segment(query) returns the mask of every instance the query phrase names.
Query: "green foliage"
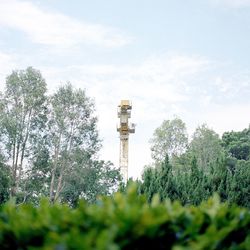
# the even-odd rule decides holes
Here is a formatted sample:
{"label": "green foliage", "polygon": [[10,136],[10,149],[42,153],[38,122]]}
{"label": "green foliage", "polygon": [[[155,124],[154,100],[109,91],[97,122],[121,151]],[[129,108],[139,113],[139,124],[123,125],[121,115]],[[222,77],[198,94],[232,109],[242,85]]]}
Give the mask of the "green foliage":
{"label": "green foliage", "polygon": [[172,120],[164,120],[160,127],[157,128],[154,132],[153,137],[150,141],[151,145],[152,155],[153,159],[157,161],[158,162],[162,162],[165,158],[168,154],[171,158],[175,156],[179,155],[185,151],[187,147],[188,142],[188,138],[185,124],[181,119],[177,118],[176,118]]}
{"label": "green foliage", "polygon": [[96,249],[123,250],[144,249],[200,250],[204,249],[211,250],[242,250],[249,249],[250,239],[250,214],[249,210],[234,206],[230,207],[224,203],[220,203],[217,195],[197,207],[183,207],[177,202],[172,203],[168,200],[160,203],[158,196],[154,196],[150,205],[143,196],[138,196],[135,187],[130,187],[126,194],[117,193],[112,197],[102,197],[96,204],[90,205],[82,201],[74,210],[65,205],[55,204],[51,205],[46,201],[42,201],[40,205],[36,207],[26,204],[17,207],[11,201],[0,208],[0,248],[4,250],[40,249],[50,250],[55,249],[82,249],[87,250]]}
{"label": "green foliage", "polygon": [[[98,181],[98,170],[99,164],[96,164],[95,159],[97,153],[100,148],[100,142],[97,127],[97,119],[94,115],[94,104],[92,100],[86,96],[85,91],[80,89],[74,89],[72,85],[68,83],[68,84],[59,88],[51,98],[51,112],[48,125],[48,146],[51,152],[54,152],[50,155],[51,163],[51,169],[49,173],[51,179],[49,184],[50,188],[50,200],[55,201],[59,199],[69,199],[69,194],[73,194],[71,200],[75,200],[78,195],[78,199],[82,193],[86,194],[86,192],[93,194],[91,190]],[[87,181],[90,185],[88,189],[86,186]],[[89,176],[86,182],[85,176]]]}
{"label": "green foliage", "polygon": [[176,136],[172,137],[170,121],[164,121],[163,125],[155,130],[152,151],[153,157],[156,152],[161,153],[161,157],[154,157],[155,162],[149,167],[145,169],[142,178],[143,183],[139,184],[139,191],[147,196],[148,201],[151,201],[154,194],[158,193],[161,199],[169,198],[172,200],[178,199],[182,204],[191,204],[196,205],[207,199],[215,192],[219,194],[222,200],[226,201],[250,208],[250,189],[249,185],[250,181],[250,128],[237,132],[227,132],[223,134],[222,139],[220,139],[218,134],[204,124],[196,129],[188,146],[186,151],[181,154],[170,155],[170,162],[163,159],[163,155],[168,153],[170,138],[180,138],[183,133],[183,130],[176,130]]}
{"label": "green foliage", "polygon": [[242,205],[250,207],[250,184],[249,186],[250,180],[250,162],[248,161],[242,161],[244,160],[237,162],[237,164],[233,174],[231,177],[229,184],[230,185],[229,192],[229,199],[238,204],[242,204]]}
{"label": "green foliage", "polygon": [[73,173],[67,177],[67,184],[63,190],[61,195],[62,199],[61,200],[69,204],[74,207],[78,204],[79,198],[83,198],[87,201],[91,203],[96,202],[97,196],[102,195],[111,195],[117,187],[116,186],[121,180],[120,173],[119,175],[119,170],[115,169],[112,163],[108,162],[100,161],[91,161],[86,164],[81,166],[81,167],[76,169],[74,173]]}
{"label": "green foliage", "polygon": [[189,150],[192,155],[196,157],[198,165],[198,167],[202,169],[204,171],[209,171],[209,167],[215,164],[219,158],[220,159],[223,155],[223,148],[222,148],[220,139],[218,134],[216,134],[213,130],[208,128],[207,125],[203,124],[203,125],[198,127],[194,132],[192,140],[190,144]]}
{"label": "green foliage", "polygon": [[233,131],[229,132],[225,132],[222,137],[222,142],[225,149],[229,155],[230,156],[239,160],[249,160],[250,158],[250,127],[246,129],[245,129],[242,131],[237,132]]}
{"label": "green foliage", "polygon": [[2,160],[0,156],[0,204],[8,200],[10,195],[9,191],[11,184],[10,172],[8,168],[1,160]]}
{"label": "green foliage", "polygon": [[245,161],[241,161],[237,163],[233,173],[224,161],[219,161],[214,165],[210,167],[208,172],[204,172],[198,165],[196,157],[194,156],[191,161],[189,171],[184,171],[180,169],[176,169],[169,163],[168,158],[162,163],[146,169],[145,170],[142,176],[142,182],[139,187],[140,193],[145,194],[148,200],[151,201],[154,194],[159,194],[161,200],[168,198],[173,201],[176,200],[180,201],[183,205],[188,204],[196,205],[200,204],[203,200],[207,200],[214,192],[218,193],[223,201],[226,201],[231,204],[233,203],[250,208],[250,163]]}
{"label": "green foliage", "polygon": [[12,181],[11,190],[11,195],[15,197],[20,188],[28,166],[23,166],[31,159],[37,144],[36,137],[41,134],[44,128],[46,120],[46,98],[45,94],[46,90],[46,84],[40,72],[30,67],[25,70],[13,71],[6,79],[6,84],[4,93],[0,97],[0,145],[3,155],[7,159],[9,166]]}
{"label": "green foliage", "polygon": [[5,201],[11,196],[15,198],[18,203],[29,202],[37,204],[41,197],[45,196],[49,198],[51,202],[58,201],[64,201],[75,207],[79,198],[83,197],[90,202],[94,202],[99,194],[110,194],[119,185],[120,177],[119,172],[111,163],[98,160],[98,152],[101,146],[97,125],[94,102],[86,95],[85,90],[75,88],[69,83],[61,87],[51,96],[47,95],[46,83],[41,74],[38,70],[29,67],[25,70],[14,71],[7,77],[4,93],[0,93],[0,152],[4,160],[0,159],[0,203]]}

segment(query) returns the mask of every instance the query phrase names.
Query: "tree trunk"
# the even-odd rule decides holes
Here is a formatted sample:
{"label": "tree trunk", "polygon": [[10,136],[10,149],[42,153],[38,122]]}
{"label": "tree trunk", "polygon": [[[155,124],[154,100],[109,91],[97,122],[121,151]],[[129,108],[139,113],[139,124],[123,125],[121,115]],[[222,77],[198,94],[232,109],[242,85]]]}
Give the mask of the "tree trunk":
{"label": "tree trunk", "polygon": [[[62,162],[62,165],[60,171],[60,175],[58,179],[58,182],[55,195],[54,197],[54,201],[58,200],[59,197],[64,185],[62,184],[64,181],[64,177],[66,169],[66,167],[68,164],[68,158],[67,159]],[[67,141],[66,148],[66,156],[68,157],[67,153],[70,152],[71,152],[73,142],[72,137],[73,139],[73,134],[75,121],[73,120],[71,123],[70,129],[70,133],[69,137]],[[53,174],[53,187],[54,185],[54,181],[55,177]],[[58,154],[59,156],[59,151]]]}
{"label": "tree trunk", "polygon": [[32,109],[30,109],[28,117],[28,119],[26,127],[25,135],[24,139],[22,143],[21,156],[19,167],[19,180],[17,181],[20,181],[22,173],[23,165],[24,155],[26,147],[27,142],[29,135],[30,121],[31,119]]}
{"label": "tree trunk", "polygon": [[57,167],[59,154],[60,149],[61,145],[61,135],[62,137],[61,133],[59,136],[59,140],[57,145],[55,147],[55,153],[53,166],[51,176],[50,189],[50,193],[49,198],[52,203],[54,199],[54,191],[55,179],[55,175]]}

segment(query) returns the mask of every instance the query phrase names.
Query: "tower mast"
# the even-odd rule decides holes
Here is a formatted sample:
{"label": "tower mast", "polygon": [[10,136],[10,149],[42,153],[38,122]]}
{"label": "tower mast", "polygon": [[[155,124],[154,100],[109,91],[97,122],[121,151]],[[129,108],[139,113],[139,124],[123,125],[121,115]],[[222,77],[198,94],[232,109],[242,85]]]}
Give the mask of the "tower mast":
{"label": "tower mast", "polygon": [[128,121],[131,116],[132,105],[130,101],[128,100],[121,100],[120,106],[119,104],[118,107],[118,118],[120,118],[120,122],[118,127],[117,128],[118,133],[119,131],[120,137],[120,151],[119,162],[121,174],[124,182],[127,182],[128,178],[128,156],[129,134],[131,133],[135,133],[135,124],[131,123],[130,125]]}

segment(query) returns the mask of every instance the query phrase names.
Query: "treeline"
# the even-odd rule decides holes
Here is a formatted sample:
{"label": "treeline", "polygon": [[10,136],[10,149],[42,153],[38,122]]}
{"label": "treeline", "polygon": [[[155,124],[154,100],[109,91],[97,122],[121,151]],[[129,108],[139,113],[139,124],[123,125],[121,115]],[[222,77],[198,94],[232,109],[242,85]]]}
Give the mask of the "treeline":
{"label": "treeline", "polygon": [[152,148],[152,156],[155,160],[153,164],[145,167],[142,177],[142,181],[138,181],[139,185],[139,193],[145,194],[150,202],[154,194],[158,193],[161,199],[169,198],[172,200],[178,200],[183,204],[192,204],[196,205],[212,196],[214,192],[218,193],[223,201],[227,201],[230,203],[235,203],[241,206],[250,207],[250,127],[238,132],[233,131],[224,133],[221,139],[216,132],[204,125],[198,127],[194,133],[190,143],[188,140],[185,124],[181,119],[177,118],[172,120],[164,121],[162,125],[155,130],[151,143]]}
{"label": "treeline", "polygon": [[87,96],[83,89],[74,89],[70,83],[60,87],[53,95],[48,94],[45,80],[39,71],[29,66],[26,70],[14,71],[6,78],[5,89],[0,95],[0,204],[12,197],[16,198],[17,203],[30,202],[37,203],[42,196],[48,197],[51,202],[59,201],[66,202],[74,206],[80,198],[93,202],[98,194],[108,194],[118,185],[120,178],[119,171],[113,168],[112,163],[98,160],[98,154],[101,144],[97,128],[97,119],[93,100]]}
{"label": "treeline", "polygon": [[[39,71],[31,67],[24,70],[14,71],[6,78],[5,89],[0,95],[0,203],[3,203],[11,198],[15,198],[17,203],[31,202],[37,204],[42,197],[48,197],[51,203],[56,201],[65,202],[75,207],[81,197],[90,202],[95,202],[98,195],[110,195],[120,184],[121,179],[119,169],[115,169],[111,162],[105,162],[98,159],[98,153],[101,147],[101,142],[97,128],[97,119],[93,100],[87,96],[84,90],[73,88],[70,83],[63,85],[52,94],[48,94],[46,82]],[[206,125],[202,125],[198,127],[189,142],[185,124],[179,117],[172,120],[166,120],[156,129],[150,142],[154,162],[150,165],[145,167],[142,177],[142,181],[138,181],[138,193],[146,195],[150,202],[154,194],[158,193],[161,199],[179,200],[183,204],[197,204],[211,196],[216,192],[220,195],[222,200],[250,208],[250,127],[238,132],[225,132],[221,137]]]}

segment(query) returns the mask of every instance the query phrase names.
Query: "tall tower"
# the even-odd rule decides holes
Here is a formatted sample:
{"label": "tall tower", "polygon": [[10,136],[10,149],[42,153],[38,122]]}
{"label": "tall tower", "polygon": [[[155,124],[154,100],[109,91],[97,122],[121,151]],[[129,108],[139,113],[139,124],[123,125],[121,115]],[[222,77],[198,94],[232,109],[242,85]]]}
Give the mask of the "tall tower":
{"label": "tall tower", "polygon": [[120,122],[117,128],[117,130],[120,134],[120,154],[119,163],[122,177],[124,182],[127,182],[128,178],[128,150],[129,134],[131,133],[135,133],[135,124],[131,123],[130,125],[128,121],[131,116],[132,105],[130,101],[128,100],[121,100],[121,102],[119,106],[118,107],[118,118],[120,118]]}

